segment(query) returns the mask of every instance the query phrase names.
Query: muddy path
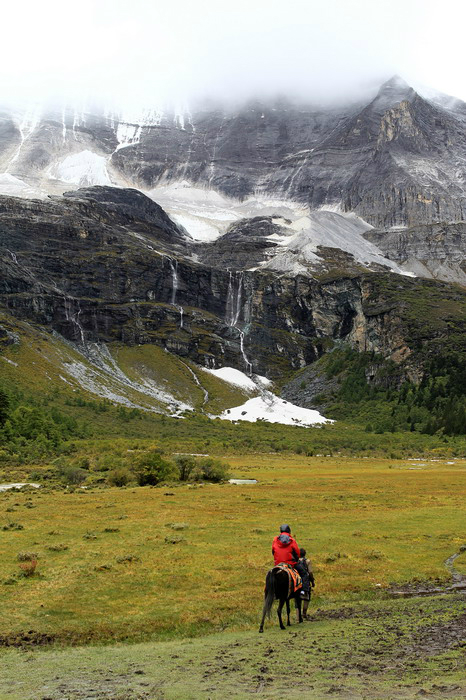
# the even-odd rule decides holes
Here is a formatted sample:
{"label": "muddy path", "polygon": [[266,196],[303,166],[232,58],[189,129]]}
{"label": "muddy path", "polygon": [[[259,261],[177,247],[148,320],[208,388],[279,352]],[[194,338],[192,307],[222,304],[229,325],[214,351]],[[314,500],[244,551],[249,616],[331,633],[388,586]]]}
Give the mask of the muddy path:
{"label": "muddy path", "polygon": [[459,572],[455,566],[455,561],[461,556],[466,563],[466,545],[462,545],[459,550],[445,560],[444,565],[451,576],[451,581],[447,583],[443,582],[435,582],[429,581],[413,583],[408,583],[402,586],[394,586],[390,588],[388,592],[390,596],[394,598],[401,597],[416,597],[443,595],[447,593],[457,593],[466,592],[466,575]]}
{"label": "muddy path", "polygon": [[450,573],[454,582],[466,584],[466,575],[461,573],[457,571],[454,564],[457,558],[463,556],[466,561],[466,545],[462,545],[459,549],[459,551],[450,556],[445,562],[445,566]]}
{"label": "muddy path", "polygon": [[466,595],[458,593],[429,598],[389,599],[328,611],[316,611],[311,622],[293,625],[284,631],[279,630],[275,617],[268,623],[262,636],[256,630],[245,632],[225,632],[201,638],[167,642],[97,647],[11,649],[0,651],[0,700],[226,700],[244,700],[256,696],[264,700],[286,699],[363,698],[371,700],[417,700],[421,697],[458,699],[466,697]]}

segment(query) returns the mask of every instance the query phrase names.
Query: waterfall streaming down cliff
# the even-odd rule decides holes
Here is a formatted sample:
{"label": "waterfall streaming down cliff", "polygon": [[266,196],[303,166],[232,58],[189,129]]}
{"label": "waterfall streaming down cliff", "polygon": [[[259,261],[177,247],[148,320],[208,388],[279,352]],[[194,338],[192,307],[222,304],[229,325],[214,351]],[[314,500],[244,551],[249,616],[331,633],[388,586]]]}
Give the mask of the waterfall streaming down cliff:
{"label": "waterfall streaming down cliff", "polygon": [[183,328],[183,310],[182,306],[176,303],[176,297],[178,289],[179,280],[178,279],[178,261],[176,260],[173,262],[171,258],[168,258],[170,266],[172,273],[172,287],[171,304],[177,308],[180,313],[180,328]]}
{"label": "waterfall streaming down cliff", "polygon": [[249,360],[245,352],[244,347],[244,335],[245,335],[243,331],[239,329],[236,329],[239,331],[240,337],[240,348],[242,356],[246,366],[247,373],[250,375],[252,374],[252,364]]}
{"label": "waterfall streaming down cliff", "polygon": [[178,261],[175,260],[174,264],[170,257],[168,258],[172,273],[172,289],[171,304],[176,306],[176,296],[178,288]]}
{"label": "waterfall streaming down cliff", "polygon": [[[81,308],[80,305],[79,300],[75,299],[72,297],[64,297],[64,305],[65,317],[67,321],[72,323],[78,330],[79,338],[78,342],[80,342],[84,347],[85,343],[85,337],[84,330],[80,321]],[[77,307],[75,310],[74,306],[76,302]]]}
{"label": "waterfall streaming down cliff", "polygon": [[245,334],[243,330],[238,327],[239,319],[242,311],[243,295],[243,272],[238,272],[232,273],[230,270],[226,304],[226,321],[229,326],[237,331],[239,335],[240,345],[240,351],[248,374],[252,374],[252,365],[247,356],[244,349],[244,338]]}
{"label": "waterfall streaming down cliff", "polygon": [[241,313],[243,280],[243,272],[236,272],[233,274],[230,270],[229,275],[229,281],[227,293],[226,308],[226,322],[231,327],[236,327]]}
{"label": "waterfall streaming down cliff", "polygon": [[9,172],[10,167],[17,161],[19,160],[20,154],[24,144],[31,136],[38,125],[40,118],[40,110],[37,108],[31,112],[26,112],[17,127],[20,135],[20,141],[13,156],[10,159],[7,165],[5,172]]}

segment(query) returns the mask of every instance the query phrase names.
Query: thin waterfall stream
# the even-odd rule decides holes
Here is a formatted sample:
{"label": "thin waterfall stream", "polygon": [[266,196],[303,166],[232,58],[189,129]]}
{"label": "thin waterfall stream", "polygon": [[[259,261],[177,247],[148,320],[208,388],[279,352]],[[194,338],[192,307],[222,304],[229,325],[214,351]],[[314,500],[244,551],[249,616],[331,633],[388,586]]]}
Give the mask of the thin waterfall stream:
{"label": "thin waterfall stream", "polygon": [[246,367],[247,374],[251,375],[253,367],[246,354],[244,347],[244,341],[245,333],[238,325],[242,309],[243,285],[243,272],[233,273],[229,270],[229,280],[227,292],[226,309],[226,321],[229,326],[237,331],[239,335],[240,345],[240,351]]}

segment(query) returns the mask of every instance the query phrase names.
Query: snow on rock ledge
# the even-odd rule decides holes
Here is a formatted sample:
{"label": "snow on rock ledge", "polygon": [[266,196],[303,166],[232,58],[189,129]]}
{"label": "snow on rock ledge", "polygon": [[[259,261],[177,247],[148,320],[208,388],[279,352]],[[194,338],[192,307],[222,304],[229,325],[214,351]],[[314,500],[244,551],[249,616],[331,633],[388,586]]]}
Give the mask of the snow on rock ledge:
{"label": "snow on rock ledge", "polygon": [[62,162],[57,164],[50,172],[52,178],[61,180],[61,181],[78,185],[82,187],[86,186],[101,185],[112,185],[106,166],[107,159],[89,150],[82,150],[84,151],[67,156]]}
{"label": "snow on rock ledge", "polygon": [[252,398],[242,405],[227,410],[217,417],[226,420],[234,421],[239,420],[254,422],[261,420],[268,422],[306,427],[326,423],[332,423],[335,422],[322,416],[318,411],[299,407],[273,395],[268,391],[260,397]]}

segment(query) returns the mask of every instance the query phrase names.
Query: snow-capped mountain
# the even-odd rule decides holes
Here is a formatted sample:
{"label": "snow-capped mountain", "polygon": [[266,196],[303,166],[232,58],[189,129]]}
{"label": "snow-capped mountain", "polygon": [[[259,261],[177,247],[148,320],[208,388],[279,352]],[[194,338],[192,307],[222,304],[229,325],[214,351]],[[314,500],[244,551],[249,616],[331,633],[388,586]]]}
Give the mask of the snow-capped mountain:
{"label": "snow-capped mountain", "polygon": [[[396,272],[437,277],[464,283],[464,236],[458,234],[458,222],[465,220],[466,186],[466,104],[440,95],[422,96],[396,76],[383,85],[370,103],[327,109],[281,101],[265,104],[254,102],[236,109],[212,108],[154,110],[139,114],[67,109],[55,110],[36,107],[21,113],[4,110],[0,116],[0,193],[30,198],[62,193],[70,188],[97,185],[131,186],[142,190],[162,206],[187,233],[187,238],[211,243],[227,235],[213,250],[198,250],[199,258],[212,260],[222,248],[232,267],[244,269],[262,266],[285,273],[308,273],[326,266],[330,250],[340,250],[364,266],[384,265]],[[431,225],[446,225],[447,247],[431,246]],[[244,246],[255,251],[250,260],[239,263]],[[260,219],[268,216],[273,229],[265,236]],[[456,236],[449,235],[449,224],[456,224]],[[415,233],[421,225],[422,235]]]}
{"label": "snow-capped mountain", "polygon": [[[0,119],[0,340],[15,342],[16,322],[72,345],[72,360],[61,360],[59,380],[84,383],[98,395],[124,398],[131,406],[166,405],[172,413],[190,406],[189,395],[160,381],[156,386],[149,377],[130,378],[115,363],[108,346],[156,346],[169,352],[187,374],[186,358],[199,369],[242,371],[257,389],[249,415],[262,417],[277,407],[256,375],[282,382],[342,342],[357,350],[377,353],[399,365],[398,375],[419,382],[431,353],[437,353],[446,337],[460,338],[463,291],[453,282],[465,285],[466,105],[457,101],[421,95],[397,77],[384,84],[370,102],[325,110],[282,101],[267,104],[251,103],[235,110],[220,107],[155,111],[138,116],[75,109],[2,111]],[[432,338],[419,313],[436,317]],[[204,398],[197,381],[192,377],[201,406]],[[288,421],[302,420],[291,412]]]}

